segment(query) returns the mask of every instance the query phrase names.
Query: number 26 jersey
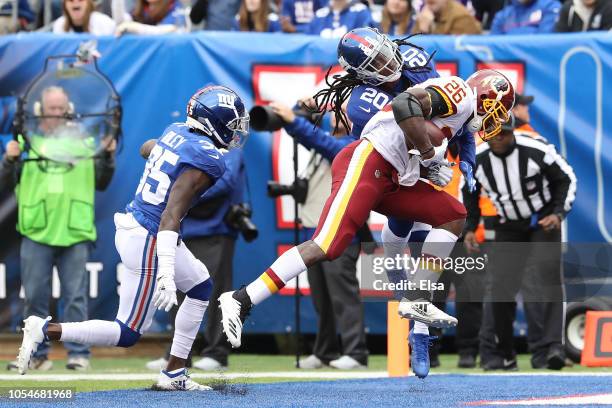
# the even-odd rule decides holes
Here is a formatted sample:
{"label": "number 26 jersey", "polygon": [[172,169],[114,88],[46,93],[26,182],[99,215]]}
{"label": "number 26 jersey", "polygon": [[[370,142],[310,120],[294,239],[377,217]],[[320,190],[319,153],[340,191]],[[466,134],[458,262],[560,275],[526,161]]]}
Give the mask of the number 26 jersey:
{"label": "number 26 jersey", "polygon": [[[413,186],[420,177],[420,159],[418,150],[408,150],[403,132],[395,120],[389,103],[384,109],[379,112],[368,122],[363,131],[361,137],[369,140],[377,151],[398,171],[400,185]],[[431,121],[446,134],[448,140],[452,139],[462,128],[472,115],[475,101],[473,93],[463,79],[453,76],[438,78],[433,78],[413,87],[418,88],[433,88],[441,95],[448,108],[446,114],[432,118]]]}
{"label": "number 26 jersey", "polygon": [[[205,173],[215,182],[222,176],[225,170],[225,164],[222,152],[216,148],[208,138],[190,130],[184,123],[175,123],[166,128],[166,129],[151,151],[133,201],[127,205],[126,211],[132,213],[139,224],[153,234],[157,233],[161,216],[166,207],[172,187],[183,171],[192,167]],[[198,199],[190,204],[195,205]]]}

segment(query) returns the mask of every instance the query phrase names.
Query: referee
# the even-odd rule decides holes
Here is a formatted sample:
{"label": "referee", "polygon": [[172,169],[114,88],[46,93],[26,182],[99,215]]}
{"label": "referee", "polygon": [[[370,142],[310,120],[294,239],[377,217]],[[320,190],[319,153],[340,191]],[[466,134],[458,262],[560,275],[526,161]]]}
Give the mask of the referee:
{"label": "referee", "polygon": [[495,205],[498,215],[492,223],[493,242],[514,243],[529,243],[529,245],[497,244],[493,251],[489,251],[489,269],[492,273],[490,294],[493,305],[494,328],[497,340],[497,352],[501,358],[485,369],[517,370],[513,339],[513,323],[517,306],[514,300],[524,278],[538,282],[539,293],[526,300],[537,302],[529,308],[532,315],[528,317],[541,329],[532,349],[534,367],[554,369],[561,369],[566,361],[563,346],[564,300],[560,245],[553,245],[561,242],[561,222],[570,210],[575,197],[577,181],[573,171],[565,159],[558,154],[553,145],[515,130],[515,119],[511,114],[511,119],[502,129],[500,135],[477,147],[475,176],[477,180],[477,190],[471,194],[463,187],[464,203],[468,213],[464,242],[468,252],[479,252],[478,246],[474,232],[480,220],[479,197],[482,188]]}

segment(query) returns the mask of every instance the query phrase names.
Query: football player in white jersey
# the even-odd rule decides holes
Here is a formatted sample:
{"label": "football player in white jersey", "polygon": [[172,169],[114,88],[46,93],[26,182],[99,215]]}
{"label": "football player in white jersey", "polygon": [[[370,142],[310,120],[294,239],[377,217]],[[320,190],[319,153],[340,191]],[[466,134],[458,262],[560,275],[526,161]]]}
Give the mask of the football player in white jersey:
{"label": "football player in white jersey", "polygon": [[447,141],[436,147],[432,144],[426,129],[426,119],[430,120],[450,138],[464,126],[472,133],[477,133],[485,141],[498,134],[514,103],[514,89],[506,77],[495,70],[481,70],[472,75],[467,81],[457,77],[431,79],[402,93],[368,122],[361,139],[346,146],[336,157],[332,165],[332,192],[326,203],[313,238],[285,252],[256,280],[236,291],[223,293],[219,298],[224,331],[233,347],[240,347],[242,326],[252,307],[278,291],[293,278],[317,262],[336,259],[351,242],[356,232],[366,221],[371,211],[376,211],[384,215],[427,223],[433,226],[423,245],[421,262],[413,275],[419,289],[408,292],[399,307],[399,315],[436,327],[449,327],[457,325],[457,320],[435,307],[429,300],[429,283],[435,283],[442,271],[440,260],[447,258],[463,229],[466,213],[464,206],[453,197],[420,179],[421,168],[444,167]]}

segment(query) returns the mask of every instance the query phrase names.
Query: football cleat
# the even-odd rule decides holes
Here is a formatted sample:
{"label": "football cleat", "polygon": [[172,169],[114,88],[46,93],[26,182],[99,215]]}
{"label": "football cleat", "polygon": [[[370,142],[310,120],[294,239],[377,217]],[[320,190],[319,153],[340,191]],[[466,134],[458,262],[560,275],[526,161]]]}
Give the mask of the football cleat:
{"label": "football cleat", "polygon": [[26,373],[29,367],[32,356],[38,348],[45,340],[44,327],[51,318],[50,316],[44,319],[36,316],[30,316],[24,320],[23,336],[22,345],[21,345],[17,359],[18,372],[22,375]]}
{"label": "football cleat", "polygon": [[444,328],[453,327],[457,325],[457,319],[443,312],[430,302],[422,299],[411,301],[404,298],[400,302],[398,309],[398,314],[403,318],[410,319],[421,322],[431,327]]}
{"label": "football cleat", "polygon": [[409,341],[411,352],[410,358],[411,362],[411,367],[414,373],[418,378],[423,379],[428,375],[430,367],[429,348],[433,340],[437,338],[436,336],[430,336],[426,334],[414,333],[414,330],[410,330],[409,335]]}
{"label": "football cleat", "polygon": [[242,302],[237,299],[237,295],[243,290],[248,299],[248,296],[243,288],[238,291],[226,292],[219,296],[219,305],[222,315],[221,321],[223,330],[233,348],[239,348],[241,345],[241,335],[244,322],[250,311],[251,305],[243,300]]}
{"label": "football cleat", "polygon": [[192,380],[188,373],[186,368],[181,368],[170,372],[163,370],[159,374],[157,382],[152,387],[153,390],[158,391],[210,391],[213,389],[208,386],[202,385]]}

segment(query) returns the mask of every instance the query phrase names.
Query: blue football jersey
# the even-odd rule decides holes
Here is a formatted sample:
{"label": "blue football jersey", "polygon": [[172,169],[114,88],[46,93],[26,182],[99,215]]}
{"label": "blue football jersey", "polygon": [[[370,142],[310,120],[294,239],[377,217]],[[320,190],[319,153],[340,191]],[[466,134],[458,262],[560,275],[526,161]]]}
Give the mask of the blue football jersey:
{"label": "blue football jersey", "polygon": [[329,4],[328,0],[283,0],[281,14],[290,18],[293,25],[300,31],[300,29],[304,24],[308,24],[314,17],[316,11],[321,8]]}
{"label": "blue football jersey", "polygon": [[[168,198],[173,185],[183,171],[189,168],[195,168],[207,174],[214,183],[222,176],[225,170],[225,163],[223,155],[207,137],[189,131],[188,127],[183,123],[175,123],[168,126],[151,151],[133,201],[126,206],[126,211],[132,213],[137,221],[152,234],[157,233],[161,216],[166,207]],[[191,205],[195,205],[200,197],[196,197]]]}
{"label": "blue football jersey", "polygon": [[304,29],[304,34],[318,35],[324,38],[340,38],[349,31],[356,28],[369,26],[373,28],[376,24],[372,18],[369,8],[357,0],[353,0],[346,8],[339,12],[333,12],[329,6],[318,9],[315,14],[314,18]]}
{"label": "blue football jersey", "polygon": [[[434,64],[430,61],[427,66],[432,69],[428,71],[415,73],[405,70],[402,74],[401,80],[397,82],[396,87],[392,91],[384,90],[379,86],[370,85],[366,84],[355,87],[352,91],[347,107],[347,114],[353,125],[351,133],[357,138],[361,137],[362,130],[371,118],[386,105],[391,102],[394,97],[409,87],[413,85],[421,83],[431,78],[437,78],[439,75],[435,68]],[[399,47],[404,57],[405,63],[409,66],[421,66],[428,60],[429,56],[426,52],[407,45],[403,45]]]}

